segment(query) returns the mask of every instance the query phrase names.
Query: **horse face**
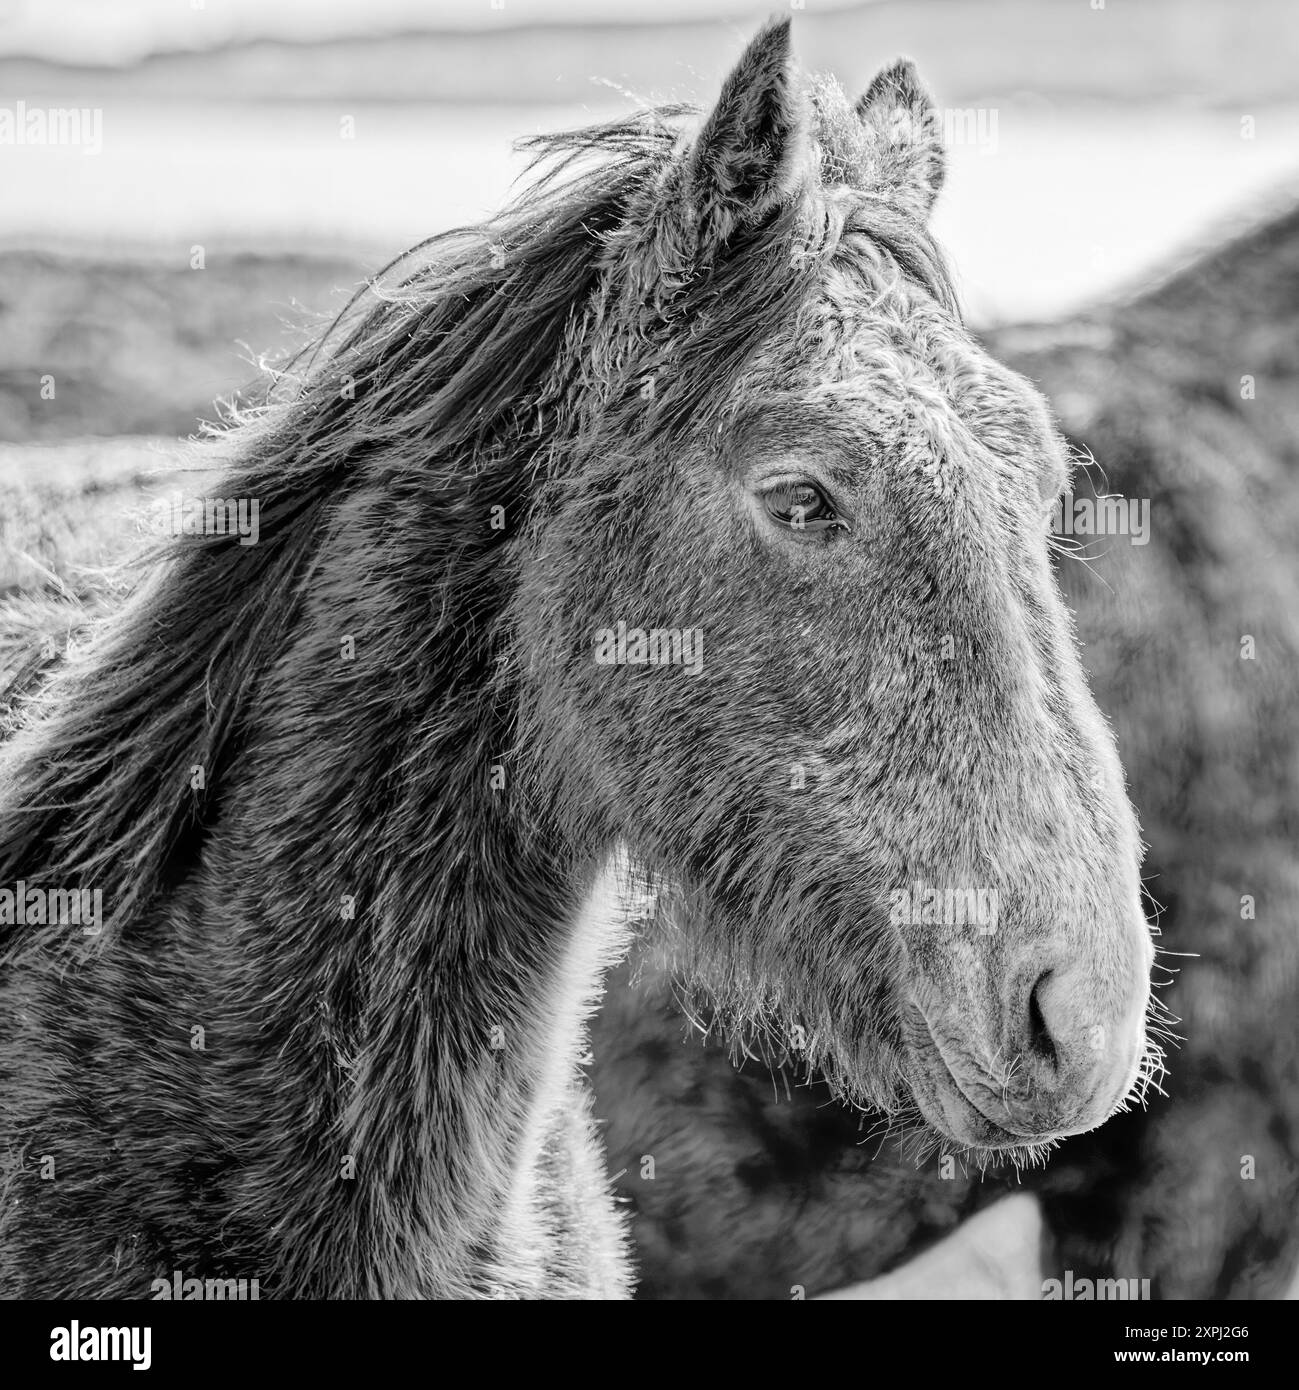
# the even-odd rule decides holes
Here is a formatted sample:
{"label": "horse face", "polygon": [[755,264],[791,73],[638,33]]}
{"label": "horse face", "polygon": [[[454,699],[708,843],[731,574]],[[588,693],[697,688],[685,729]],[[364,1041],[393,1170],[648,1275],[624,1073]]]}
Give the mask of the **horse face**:
{"label": "horse face", "polygon": [[[852,113],[792,85],[780,25],[757,39],[680,168],[665,179],[687,206],[664,214],[654,251],[661,274],[691,257],[713,264],[797,192],[799,160],[822,170],[814,196],[837,234],[797,312],[750,357],[719,409],[674,447],[592,469],[569,486],[544,537],[545,589],[566,620],[591,634],[584,657],[551,678],[549,705],[585,808],[674,891],[656,937],[681,976],[703,987],[735,1028],[773,1033],[853,1100],[919,1116],[948,1139],[982,1149],[1023,1148],[1096,1126],[1119,1105],[1141,1073],[1152,949],[1140,901],[1138,834],[1112,738],[1089,693],[1050,565],[1047,510],[1068,477],[1063,447],[1034,389],[980,352],[932,286],[924,289],[868,224],[922,221],[941,179],[941,156],[923,123],[897,119],[929,106],[907,65],[886,69]],[[858,186],[824,185],[826,168],[853,173]],[[636,285],[650,280],[642,264],[621,270]]]}
{"label": "horse face", "polygon": [[[709,605],[710,710],[696,711],[701,765],[740,769],[729,810],[737,825],[761,826],[772,866],[748,865],[767,896],[748,899],[749,923],[766,922],[770,937],[725,963],[723,990],[747,979],[750,1015],[760,1011],[759,994],[793,1001],[844,1082],[901,1075],[922,1116],[948,1137],[979,1147],[1026,1145],[1094,1127],[1112,1113],[1136,1082],[1143,1059],[1152,947],[1140,900],[1140,842],[1111,736],[1090,695],[1049,561],[1048,509],[1069,476],[1063,447],[1035,390],[981,353],[952,318],[869,245],[850,242],[790,334],[768,347],[741,386],[732,424],[699,488],[728,497],[730,516],[687,540],[688,514],[708,511],[703,496],[681,511],[670,554],[700,553],[723,579]],[[781,933],[807,933],[805,950],[790,950]],[[790,971],[803,971],[804,988],[789,988]],[[709,881],[707,856],[694,867]]]}

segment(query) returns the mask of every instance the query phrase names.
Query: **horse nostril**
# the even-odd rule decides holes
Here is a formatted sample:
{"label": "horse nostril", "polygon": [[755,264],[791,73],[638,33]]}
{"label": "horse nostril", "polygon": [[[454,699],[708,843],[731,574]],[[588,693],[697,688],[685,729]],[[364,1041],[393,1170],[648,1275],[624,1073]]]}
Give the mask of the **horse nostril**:
{"label": "horse nostril", "polygon": [[1029,995],[1029,1038],[1031,1050],[1046,1061],[1054,1069],[1058,1064],[1058,1056],[1055,1043],[1043,1012],[1040,997],[1040,992],[1053,973],[1047,969],[1036,981]]}

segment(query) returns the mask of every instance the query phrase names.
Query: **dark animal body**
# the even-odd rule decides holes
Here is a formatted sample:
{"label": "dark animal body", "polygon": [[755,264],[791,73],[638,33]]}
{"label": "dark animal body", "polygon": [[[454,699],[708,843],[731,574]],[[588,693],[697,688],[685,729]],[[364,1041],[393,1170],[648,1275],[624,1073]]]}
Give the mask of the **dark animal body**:
{"label": "dark animal body", "polygon": [[[82,653],[18,681],[0,769],[0,891],[101,893],[104,924],[95,935],[32,909],[5,923],[0,981],[0,1124],[7,1160],[0,1224],[0,1288],[22,1295],[147,1297],[155,1278],[256,1279],[264,1297],[618,1296],[631,1277],[583,1080],[584,1026],[634,927],[662,967],[708,999],[723,1032],[757,1050],[790,1038],[833,1095],[981,1162],[1031,1162],[1143,1097],[1161,1064],[1147,1029],[1153,952],[1140,891],[1140,840],[1112,737],[1092,698],[1050,566],[1045,510],[1068,479],[1066,454],[1040,396],[969,337],[926,220],[943,175],[930,98],[905,62],[886,68],[857,102],[792,68],[787,24],[757,37],[697,130],[670,110],[544,143],[560,167],[491,225],[436,238],[373,290],[218,448],[229,459],[214,495],[258,502],[259,541],[217,532],[181,537]],[[599,633],[691,631],[691,663],[600,662]],[[909,885],[999,904],[995,927],[889,914]]]}
{"label": "dark animal body", "polygon": [[[624,971],[596,1025],[594,1079],[611,1162],[630,1211],[644,1297],[789,1297],[794,1286],[818,1293],[883,1274],[1007,1191],[1036,1191],[1047,1219],[1046,1276],[1149,1277],[1155,1298],[1256,1298],[1284,1293],[1299,1266],[1299,788],[1294,700],[1299,666],[1299,211],[1291,210],[1194,259],[1136,298],[1055,324],[996,330],[987,346],[1045,390],[1074,444],[1097,461],[1074,485],[1076,498],[1109,492],[1150,502],[1148,543],[1108,534],[1057,557],[1058,575],[1076,610],[1093,689],[1113,722],[1150,848],[1146,868],[1162,938],[1179,972],[1166,997],[1185,1040],[1172,1055],[1166,1102],[1116,1118],[1094,1134],[1069,1141],[1043,1170],[1003,1176],[958,1163],[949,1175],[878,1137],[879,1118],[847,1111],[793,1065],[777,1080],[752,1061],[736,1072],[722,1046],[681,1046],[685,1026],[669,980],[653,974],[634,991]],[[641,1156],[655,1157],[653,1182],[641,1179]]]}

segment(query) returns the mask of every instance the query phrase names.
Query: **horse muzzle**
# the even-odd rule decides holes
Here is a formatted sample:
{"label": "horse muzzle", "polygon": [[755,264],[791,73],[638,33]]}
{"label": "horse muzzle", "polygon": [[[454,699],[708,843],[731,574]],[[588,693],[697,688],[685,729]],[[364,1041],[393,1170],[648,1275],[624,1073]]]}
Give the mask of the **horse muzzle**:
{"label": "horse muzzle", "polygon": [[961,1145],[997,1149],[1047,1142],[1094,1129],[1115,1112],[1136,1083],[1146,1051],[1145,1015],[1149,997],[1149,962],[1153,952],[1145,935],[1145,967],[1120,980],[1102,978],[1088,965],[1059,965],[1036,971],[996,1010],[974,1007],[965,992],[948,1003],[928,997],[923,1008],[913,997],[904,1008],[904,1024],[910,1085],[921,1113],[932,1127]]}

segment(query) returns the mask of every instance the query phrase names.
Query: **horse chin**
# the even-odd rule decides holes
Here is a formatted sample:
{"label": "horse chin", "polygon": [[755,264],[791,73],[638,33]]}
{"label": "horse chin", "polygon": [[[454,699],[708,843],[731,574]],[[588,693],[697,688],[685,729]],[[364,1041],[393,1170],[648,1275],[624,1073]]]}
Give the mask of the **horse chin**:
{"label": "horse chin", "polygon": [[949,1072],[944,1075],[919,1067],[913,1067],[910,1081],[911,1091],[921,1115],[929,1128],[946,1148],[951,1146],[995,1158],[1011,1160],[1028,1159],[1032,1161],[1055,1145],[1051,1136],[1024,1136],[1006,1129],[983,1114],[961,1089]]}
{"label": "horse chin", "polygon": [[906,1025],[907,1081],[920,1115],[944,1149],[952,1147],[972,1153],[982,1161],[1032,1165],[1041,1163],[1063,1135],[1040,1133],[1029,1135],[1012,1131],[988,1116],[966,1092],[944,1058],[922,1018],[917,1026],[915,1012]]}

